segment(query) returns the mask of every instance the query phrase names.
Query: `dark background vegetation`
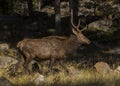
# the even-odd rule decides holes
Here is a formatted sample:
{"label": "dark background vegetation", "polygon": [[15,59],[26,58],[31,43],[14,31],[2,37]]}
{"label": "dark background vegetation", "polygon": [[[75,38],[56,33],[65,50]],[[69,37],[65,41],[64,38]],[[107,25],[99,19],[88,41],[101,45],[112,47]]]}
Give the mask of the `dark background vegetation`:
{"label": "dark background vegetation", "polygon": [[[56,33],[55,20],[55,14],[54,9],[55,1],[47,0],[0,0],[0,41],[16,42],[17,41],[27,37],[32,38],[39,38],[45,36],[52,35]],[[95,30],[96,31],[86,31],[86,35],[92,39],[94,40],[100,41],[99,38],[103,39],[103,41],[113,42],[115,41],[119,41],[120,27],[119,28],[120,22],[120,4],[119,0],[106,0],[102,1],[96,0],[77,0],[75,2],[76,4],[75,9],[76,7],[78,11],[78,15],[81,20],[81,26],[83,27],[94,21],[102,19],[106,19],[105,18],[112,21],[112,25],[111,26],[107,32],[111,32],[109,33],[103,33],[99,31]],[[61,30],[60,34],[63,35],[70,35],[71,31],[69,25],[69,5],[68,0],[61,0]]]}

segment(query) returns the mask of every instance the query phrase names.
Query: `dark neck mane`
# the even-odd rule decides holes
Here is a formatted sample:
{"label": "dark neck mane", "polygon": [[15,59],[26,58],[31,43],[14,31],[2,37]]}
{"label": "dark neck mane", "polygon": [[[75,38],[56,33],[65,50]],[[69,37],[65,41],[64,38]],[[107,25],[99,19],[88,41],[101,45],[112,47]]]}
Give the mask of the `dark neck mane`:
{"label": "dark neck mane", "polygon": [[71,35],[67,40],[65,40],[64,44],[64,48],[68,51],[66,52],[71,52],[78,48],[79,44],[79,43],[76,36],[75,35]]}

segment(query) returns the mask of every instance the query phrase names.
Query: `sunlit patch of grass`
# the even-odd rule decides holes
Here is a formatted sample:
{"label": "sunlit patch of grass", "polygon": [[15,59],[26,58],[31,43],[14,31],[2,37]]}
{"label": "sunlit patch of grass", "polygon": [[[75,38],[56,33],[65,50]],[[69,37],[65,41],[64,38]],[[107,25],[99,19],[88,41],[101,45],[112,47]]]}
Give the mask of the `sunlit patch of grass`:
{"label": "sunlit patch of grass", "polygon": [[16,50],[11,48],[10,50],[9,48],[6,52],[6,55],[12,57],[19,57],[17,56],[18,52]]}
{"label": "sunlit patch of grass", "polygon": [[5,69],[0,69],[0,76],[4,75]]}
{"label": "sunlit patch of grass", "polygon": [[[47,86],[119,86],[120,84],[120,74],[111,74],[107,75],[109,74],[102,75],[92,70],[88,69],[82,69],[78,71],[78,74],[73,75],[69,75],[63,72],[55,73],[56,74],[50,73],[49,75],[45,76],[45,81],[44,85]],[[6,74],[3,75],[12,83],[16,86],[35,86],[35,84],[34,83],[30,84],[33,79],[34,75],[35,74],[27,75],[28,74],[23,75],[19,75],[15,77],[12,77]],[[1,75],[3,71],[1,69],[0,74]]]}
{"label": "sunlit patch of grass", "polygon": [[[54,66],[53,68],[54,70],[54,68],[60,70],[56,72],[56,71],[52,73],[50,73],[47,75],[43,74],[45,75],[45,83],[42,85],[47,86],[120,86],[120,74],[113,74],[115,73],[108,74],[104,74],[102,75],[94,71],[93,68],[89,67],[78,67],[83,65],[79,63],[72,61],[74,62],[66,62],[64,65],[68,68],[70,68],[72,66],[76,69],[72,71],[78,71],[74,74],[70,75],[65,73],[65,70],[59,65]],[[35,74],[29,74],[31,75],[25,74],[18,75],[14,77],[11,76],[7,73],[8,69],[0,69],[0,76],[4,76],[5,77],[12,83],[16,86],[36,86],[34,82],[31,83],[31,82],[35,76]],[[49,69],[48,68],[46,64],[43,68],[43,69],[45,72]],[[90,63],[84,63],[84,65],[89,65],[91,64],[90,61],[86,60]],[[114,58],[110,59],[113,60],[113,59]]]}
{"label": "sunlit patch of grass", "polygon": [[[26,74],[27,75],[22,75],[14,77],[9,77],[11,76],[7,77],[15,86],[26,86],[33,81],[34,74],[30,75]],[[31,86],[34,84],[30,85]]]}
{"label": "sunlit patch of grass", "polygon": [[118,83],[119,77],[117,76],[112,75],[114,74],[110,75],[104,75],[104,76],[92,71],[88,70],[81,70],[80,69],[79,74],[70,76],[63,74],[65,73],[54,74],[56,75],[51,75],[47,77],[47,85],[58,86],[56,85],[63,86],[69,86],[67,85],[71,86],[75,86],[79,85],[84,86],[111,86],[109,85],[113,86],[117,86],[115,85],[120,83]]}

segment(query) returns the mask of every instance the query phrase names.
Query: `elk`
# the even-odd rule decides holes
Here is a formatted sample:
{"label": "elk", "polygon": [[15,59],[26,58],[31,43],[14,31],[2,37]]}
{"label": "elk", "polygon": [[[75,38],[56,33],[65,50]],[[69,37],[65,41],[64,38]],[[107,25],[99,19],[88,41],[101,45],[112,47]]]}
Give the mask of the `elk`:
{"label": "elk", "polygon": [[[55,60],[59,60],[60,64],[65,68],[63,62],[62,64],[62,60],[66,59],[69,54],[70,54],[77,49],[80,45],[85,44],[90,44],[91,42],[87,37],[82,34],[82,31],[85,29],[79,30],[80,23],[80,19],[77,26],[74,25],[73,20],[73,15],[71,18],[72,31],[74,35],[69,36],[71,37],[55,36],[50,36],[37,39],[25,39],[19,42],[18,41],[17,47],[22,56],[21,55],[21,59],[18,64],[21,64],[22,63],[21,60],[23,61],[24,60],[23,64],[22,64],[25,68],[26,69],[29,71],[30,71],[28,67],[29,63],[33,60],[50,60],[49,68],[51,71],[54,62]],[[18,67],[17,67],[15,68],[20,68]]]}

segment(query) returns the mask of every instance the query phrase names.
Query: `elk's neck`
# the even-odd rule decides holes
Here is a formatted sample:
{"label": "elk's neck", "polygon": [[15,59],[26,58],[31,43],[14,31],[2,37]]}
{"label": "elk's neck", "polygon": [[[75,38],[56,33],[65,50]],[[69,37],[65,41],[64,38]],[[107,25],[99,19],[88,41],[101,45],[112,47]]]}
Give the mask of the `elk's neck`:
{"label": "elk's neck", "polygon": [[66,41],[64,45],[65,48],[66,46],[67,51],[70,52],[75,51],[73,50],[77,49],[80,44],[79,41],[78,41],[76,36],[72,35],[66,40]]}

